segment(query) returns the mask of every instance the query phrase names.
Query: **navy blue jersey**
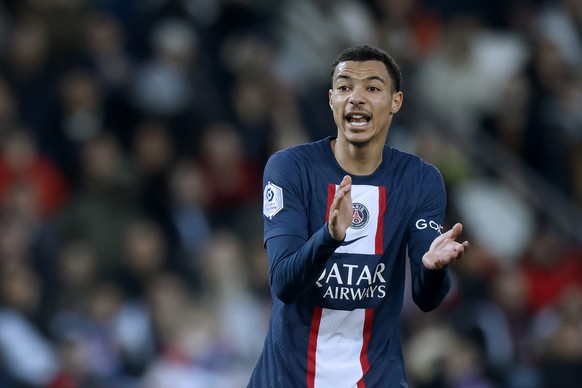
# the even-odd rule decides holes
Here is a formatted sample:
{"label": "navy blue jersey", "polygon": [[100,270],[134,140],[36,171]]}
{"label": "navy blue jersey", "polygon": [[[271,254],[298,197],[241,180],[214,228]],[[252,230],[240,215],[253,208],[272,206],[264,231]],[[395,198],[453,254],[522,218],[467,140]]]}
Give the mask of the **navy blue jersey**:
{"label": "navy blue jersey", "polygon": [[331,203],[340,182],[347,173],[338,164],[331,149],[330,137],[316,142],[292,147],[273,154],[266,165],[264,173],[264,236],[269,258],[270,283],[273,292],[271,317],[263,351],[251,378],[249,387],[388,387],[407,386],[400,340],[399,321],[403,298],[407,254],[410,258],[413,298],[422,310],[428,311],[438,306],[448,291],[450,284],[447,269],[432,271],[422,266],[422,256],[441,231],[446,204],[443,180],[437,169],[416,156],[385,146],[381,165],[372,175],[352,177],[353,220],[342,243],[332,239],[327,228],[327,219]]}

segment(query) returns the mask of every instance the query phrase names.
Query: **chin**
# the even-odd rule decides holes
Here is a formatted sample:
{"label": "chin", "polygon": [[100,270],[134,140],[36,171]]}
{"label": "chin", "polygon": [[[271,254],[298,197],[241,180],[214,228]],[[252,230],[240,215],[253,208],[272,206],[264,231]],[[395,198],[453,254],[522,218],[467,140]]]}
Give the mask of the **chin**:
{"label": "chin", "polygon": [[355,146],[362,147],[370,143],[372,139],[373,138],[369,135],[365,133],[351,133],[346,136],[345,137],[347,142],[352,145]]}

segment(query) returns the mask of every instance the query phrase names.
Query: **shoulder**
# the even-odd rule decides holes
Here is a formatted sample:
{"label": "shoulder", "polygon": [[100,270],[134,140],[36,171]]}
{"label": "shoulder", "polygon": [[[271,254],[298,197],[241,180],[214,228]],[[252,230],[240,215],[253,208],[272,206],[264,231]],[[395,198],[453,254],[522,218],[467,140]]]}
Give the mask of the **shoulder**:
{"label": "shoulder", "polygon": [[441,175],[440,171],[435,165],[428,162],[417,155],[386,146],[385,152],[389,153],[391,164],[397,166],[407,173],[412,175],[431,176],[437,177]]}
{"label": "shoulder", "polygon": [[277,151],[271,155],[267,163],[267,166],[282,166],[288,168],[294,165],[296,166],[303,165],[312,165],[322,155],[324,148],[324,144],[329,141],[325,139],[318,141],[296,145]]}

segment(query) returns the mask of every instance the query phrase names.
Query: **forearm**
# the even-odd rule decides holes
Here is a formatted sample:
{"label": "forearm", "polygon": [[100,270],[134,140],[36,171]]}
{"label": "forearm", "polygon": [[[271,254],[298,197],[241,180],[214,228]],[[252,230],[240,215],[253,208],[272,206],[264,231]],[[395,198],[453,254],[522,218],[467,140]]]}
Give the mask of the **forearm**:
{"label": "forearm", "polygon": [[323,269],[327,260],[340,245],[341,241],[334,240],[330,235],[326,224],[307,241],[295,236],[278,236],[267,240],[267,250],[271,264],[269,280],[273,294],[284,303],[292,303],[315,282]]}
{"label": "forearm", "polygon": [[412,293],[413,299],[419,308],[423,311],[427,312],[432,310],[440,305],[449,291],[451,285],[447,267],[437,270],[429,270],[421,262],[415,274],[413,272]]}

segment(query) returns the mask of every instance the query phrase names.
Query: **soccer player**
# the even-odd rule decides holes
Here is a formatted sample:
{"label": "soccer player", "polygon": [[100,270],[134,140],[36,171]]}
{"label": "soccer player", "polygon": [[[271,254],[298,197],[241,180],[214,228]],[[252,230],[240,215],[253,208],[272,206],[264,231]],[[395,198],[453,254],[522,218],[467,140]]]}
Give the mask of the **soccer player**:
{"label": "soccer player", "polygon": [[424,311],[434,310],[442,301],[451,286],[447,266],[461,258],[469,243],[456,241],[463,228],[458,222],[450,231],[442,232],[446,204],[445,191],[441,174],[436,168],[416,156],[386,146],[386,139],[393,116],[402,107],[401,75],[397,64],[386,52],[373,46],[361,45],[344,50],[332,66],[332,87],[329,91],[329,102],[337,129],[337,136],[279,151],[271,156],[264,170],[264,238],[269,260],[269,279],[273,296],[270,323],[263,350],[249,382],[249,387],[271,388],[296,387],[398,387],[407,385],[399,332],[399,319],[402,306],[407,255],[410,261],[413,300]]}

